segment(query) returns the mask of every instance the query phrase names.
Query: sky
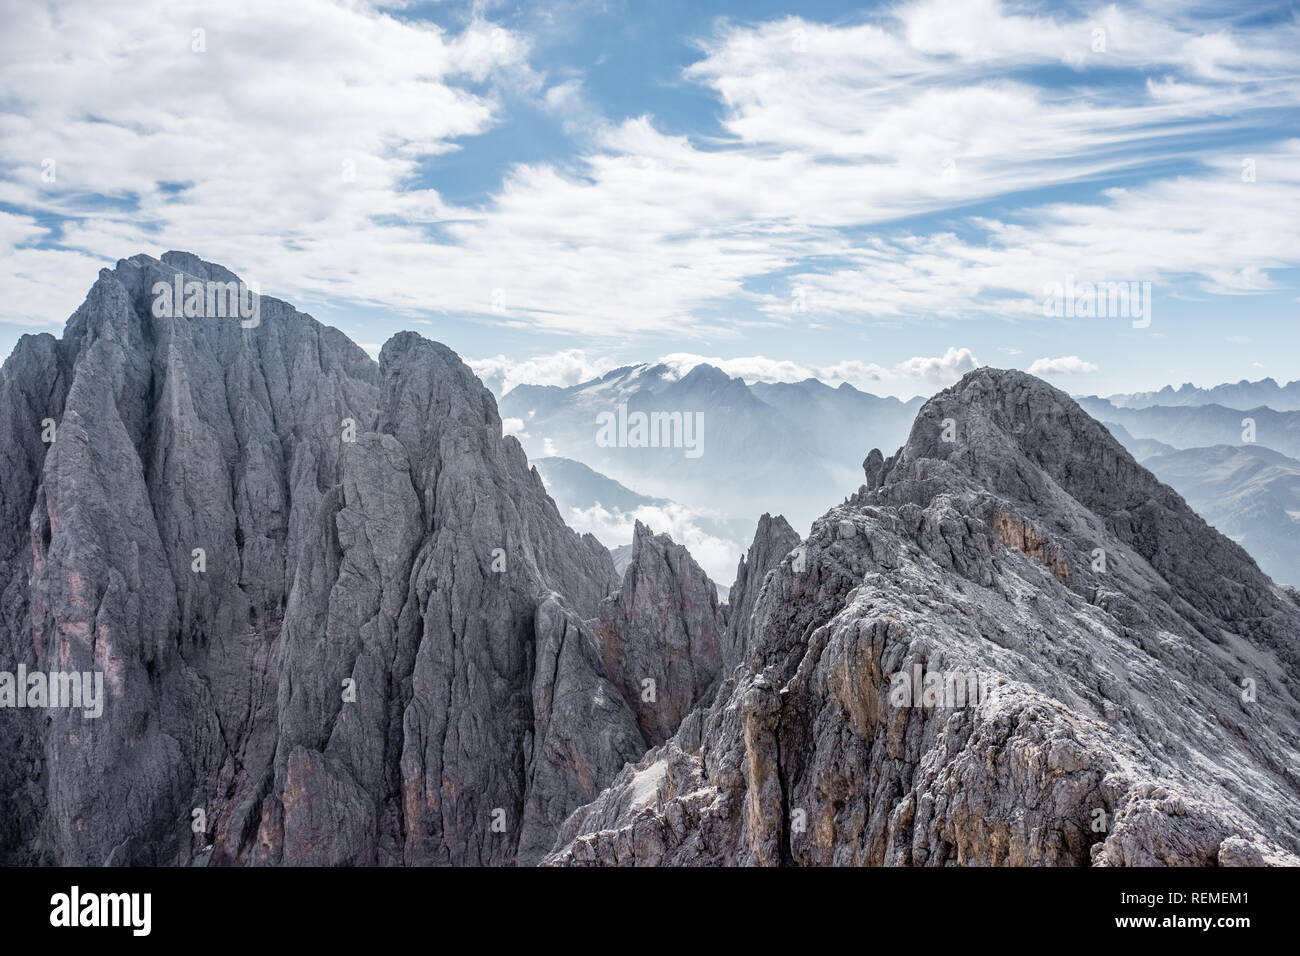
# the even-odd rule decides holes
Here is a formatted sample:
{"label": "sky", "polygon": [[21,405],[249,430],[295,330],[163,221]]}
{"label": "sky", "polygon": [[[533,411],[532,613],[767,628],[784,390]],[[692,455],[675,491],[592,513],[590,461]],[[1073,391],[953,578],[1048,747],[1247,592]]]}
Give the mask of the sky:
{"label": "sky", "polygon": [[[890,3],[559,0],[552,2],[330,3],[318,0],[199,3],[0,0],[0,345],[6,355],[22,333],[59,332],[102,268],[137,252],[192,251],[344,331],[374,355],[390,335],[408,328],[452,346],[482,375],[514,383],[573,384],[622,364],[662,360],[684,369],[706,360],[750,381],[816,378],[901,397],[932,393],[978,365],[1024,368],[1073,393],[1099,394],[1300,374],[1300,7],[1283,3],[1048,4],[961,0]],[[1121,282],[1142,315],[1090,290]]]}

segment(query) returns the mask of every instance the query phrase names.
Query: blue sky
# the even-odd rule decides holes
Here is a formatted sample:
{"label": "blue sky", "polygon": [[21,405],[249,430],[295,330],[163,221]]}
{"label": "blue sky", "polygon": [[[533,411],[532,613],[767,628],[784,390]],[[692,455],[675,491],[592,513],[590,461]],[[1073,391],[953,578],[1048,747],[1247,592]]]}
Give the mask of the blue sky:
{"label": "blue sky", "polygon": [[[1300,30],[1295,4],[1024,4],[947,0],[883,4],[626,2],[351,4],[288,2],[154,5],[146,3],[4,4],[0,104],[0,350],[26,331],[58,331],[103,266],[135,252],[194,251],[347,332],[370,350],[404,327],[448,343],[485,375],[565,385],[629,361],[713,362],[749,379],[820,378],[902,396],[935,391],[978,363],[1026,368],[1073,392],[1102,393],[1263,377],[1300,378],[1295,318],[1300,304]],[[1150,283],[1151,324],[1136,328],[1128,316],[1047,316],[1042,300],[1065,281]]]}

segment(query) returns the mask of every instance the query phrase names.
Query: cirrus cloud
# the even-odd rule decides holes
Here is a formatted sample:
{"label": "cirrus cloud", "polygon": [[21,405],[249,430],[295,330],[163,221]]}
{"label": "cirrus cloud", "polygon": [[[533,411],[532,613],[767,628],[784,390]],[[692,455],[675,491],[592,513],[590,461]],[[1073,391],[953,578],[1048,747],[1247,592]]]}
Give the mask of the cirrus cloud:
{"label": "cirrus cloud", "polygon": [[[82,0],[18,7],[0,38],[0,202],[5,204],[0,295],[9,322],[60,322],[76,305],[95,266],[137,251],[188,248],[283,296],[375,305],[406,314],[440,311],[542,333],[711,339],[760,322],[778,326],[934,316],[1033,316],[1043,283],[1070,275],[1150,278],[1177,289],[1222,294],[1266,292],[1299,258],[1297,147],[1276,141],[1300,107],[1294,64],[1300,29],[1295,17],[1256,19],[1163,3],[1124,9],[1100,2],[1041,12],[988,0],[925,0],[879,9],[862,24],[826,24],[795,16],[742,24],[720,21],[683,77],[718,104],[719,126],[670,132],[653,115],[595,116],[579,79],[544,77],[533,63],[530,39],[476,16],[457,32],[376,3],[319,0],[111,5]],[[509,121],[501,90],[525,96],[584,133],[570,156],[508,165],[487,201],[472,205],[447,200],[428,164]],[[972,204],[1030,195],[999,215],[969,216]],[[1240,131],[1251,131],[1252,183],[1241,180]],[[947,375],[945,367],[920,364],[917,374]],[[43,179],[43,159],[55,161],[57,178]],[[1232,135],[1231,151],[1206,149]]]}

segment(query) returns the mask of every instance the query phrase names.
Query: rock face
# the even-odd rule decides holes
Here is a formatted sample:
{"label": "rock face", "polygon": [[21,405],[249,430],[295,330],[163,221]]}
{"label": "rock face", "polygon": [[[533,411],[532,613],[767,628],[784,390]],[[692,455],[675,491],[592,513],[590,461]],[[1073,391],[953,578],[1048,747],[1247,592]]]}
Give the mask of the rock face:
{"label": "rock face", "polygon": [[685,548],[636,521],[631,558],[619,591],[601,604],[593,626],[602,649],[606,668],[626,700],[634,701],[638,725],[647,743],[660,744],[675,732],[685,716],[716,681],[722,668],[724,638],[728,626],[714,586]]}
{"label": "rock face", "polygon": [[[379,377],[375,363],[337,331],[326,329],[272,299],[262,300],[259,325],[245,329],[237,319],[191,320],[153,316],[153,286],[181,272],[197,281],[229,282],[229,272],[177,253],[165,264],[139,256],[103,272],[57,344],[47,336],[24,340],[4,367],[5,391],[17,386],[29,400],[5,405],[3,428],[27,449],[25,481],[3,480],[6,535],[14,515],[25,514],[26,541],[11,560],[11,591],[1,644],[7,662],[48,670],[103,672],[106,701],[97,721],[65,709],[22,713],[21,754],[0,756],[0,776],[30,800],[0,846],[4,860],[99,864],[184,861],[209,841],[190,833],[194,809],[216,822],[260,785],[248,771],[269,760],[275,722],[274,644],[311,514],[340,469],[342,419],[372,417]],[[57,420],[57,432],[32,453],[45,419]]]}
{"label": "rock face", "polygon": [[766,513],[761,516],[751,547],[738,565],[735,581],[729,594],[727,635],[724,650],[724,673],[728,673],[743,660],[751,632],[750,620],[768,571],[778,565],[785,556],[800,546],[801,540],[782,515],[774,517]]}
{"label": "rock face", "polygon": [[[581,539],[565,527],[515,441],[502,438],[493,400],[451,351],[408,332],[392,338],[382,352],[377,432],[358,437],[344,455],[341,483],[317,514],[315,543],[305,551],[314,565],[294,583],[283,627],[272,796],[258,807],[257,861],[276,863],[508,863],[542,854],[554,840],[554,828],[574,801],[590,795],[644,745],[625,704],[606,679],[582,617],[591,614],[615,582],[608,553],[591,538]],[[340,701],[340,688],[351,680],[358,693],[357,706]]]}
{"label": "rock face", "polygon": [[1300,462],[1260,446],[1216,446],[1206,448],[1170,449],[1139,460],[1161,480],[1177,490],[1213,526],[1242,545],[1274,581],[1292,584],[1300,581],[1300,473]]}
{"label": "rock face", "polygon": [[[608,551],[566,527],[515,439],[504,436],[493,399],[452,351],[406,332],[388,341],[377,364],[345,337],[274,299],[261,298],[259,322],[154,314],[156,283],[238,281],[228,271],[181,252],[157,260],[139,255],[103,272],[61,339],[25,336],[0,374],[2,626],[0,670],[100,671],[104,676],[104,714],[89,720],[79,711],[0,708],[0,731],[10,743],[0,754],[0,862],[64,864],[504,864],[535,861],[554,845],[558,824],[647,748],[634,711],[611,678],[590,625],[617,584]],[[654,595],[691,609],[699,582],[685,553],[670,558],[690,593],[678,594],[672,578],[656,581]],[[716,596],[683,631],[703,647],[696,621],[719,626]]]}
{"label": "rock face", "polygon": [[1299,863],[1300,841],[1300,610],[1293,593],[1266,579],[1242,549],[1207,526],[1064,394],[1025,374],[981,369],[924,405],[905,446],[889,460],[874,451],[864,464],[869,484],[817,522],[802,550],[784,555],[767,575],[748,619],[743,663],[669,740],[623,771],[603,794],[569,818],[551,864],[949,865],[953,864],[1184,865]]}

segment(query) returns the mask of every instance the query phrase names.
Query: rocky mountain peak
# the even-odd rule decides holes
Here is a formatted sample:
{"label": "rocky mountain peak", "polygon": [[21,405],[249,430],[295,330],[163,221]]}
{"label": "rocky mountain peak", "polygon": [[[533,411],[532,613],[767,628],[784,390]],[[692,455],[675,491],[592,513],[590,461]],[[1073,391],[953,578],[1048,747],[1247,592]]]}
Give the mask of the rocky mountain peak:
{"label": "rocky mountain peak", "polygon": [[[173,250],[163,254],[159,259],[163,264],[190,276],[205,280],[225,282],[232,281],[241,281],[240,277],[222,265],[206,261],[191,252]],[[143,266],[149,266],[149,256],[137,255],[127,261]]]}
{"label": "rocky mountain peak", "polygon": [[744,665],[670,738],[622,773],[598,800],[574,813],[550,862],[582,865],[614,863],[1220,865],[1300,861],[1300,828],[1287,809],[1300,800],[1300,660],[1294,638],[1300,622],[1292,592],[1272,585],[1237,546],[1207,526],[1063,393],[1022,373],[980,369],[925,404],[904,447],[891,457],[868,454],[864,489],[817,520],[799,553],[773,562],[752,609]]}
{"label": "rocky mountain peak", "polygon": [[[988,485],[1002,483],[1019,492],[1016,477],[996,465],[1006,455],[1028,460],[1054,480],[1088,497],[1099,493],[1099,486],[1086,480],[1087,471],[1131,464],[1131,457],[1100,423],[1089,417],[1067,394],[1022,371],[982,368],[967,374],[955,385],[930,398],[920,409],[906,445],[888,463],[881,480],[889,480],[893,471],[901,466],[899,477],[910,472],[909,463],[920,460],[948,461],[971,477]],[[1136,469],[1127,478],[1140,480]]]}
{"label": "rocky mountain peak", "polygon": [[[187,253],[126,258],[101,274],[59,341],[47,335],[26,339],[6,364],[0,384],[0,430],[7,436],[0,512],[17,524],[0,542],[7,582],[0,645],[7,659],[33,669],[50,662],[109,674],[102,718],[82,724],[79,714],[0,709],[0,727],[15,744],[0,760],[0,860],[53,863],[506,863],[537,860],[553,843],[559,823],[647,747],[631,708],[605,674],[598,643],[587,622],[618,584],[606,549],[566,527],[514,437],[503,437],[494,400],[452,350],[407,332],[391,339],[377,364],[347,338],[270,296],[258,297],[258,322],[157,307],[158,287],[239,280],[232,272]],[[207,822],[200,832],[190,828],[196,806]]]}
{"label": "rocky mountain peak", "polygon": [[[929,506],[938,496],[960,494],[978,505],[983,520],[1041,554],[1060,573],[1069,565],[1068,585],[1085,589],[1096,585],[1089,568],[1095,559],[1066,561],[1062,554],[1091,555],[1105,537],[1114,537],[1152,569],[1194,612],[1191,619],[1205,634],[1216,635],[1217,624],[1202,615],[1239,621],[1267,618],[1275,587],[1242,548],[1209,527],[1180,496],[1140,465],[1108,431],[1062,392],[1022,372],[980,368],[923,405],[906,446],[879,465],[866,499]],[[1264,623],[1270,643],[1286,643],[1282,635]],[[864,465],[870,477],[875,459],[870,455]]]}

